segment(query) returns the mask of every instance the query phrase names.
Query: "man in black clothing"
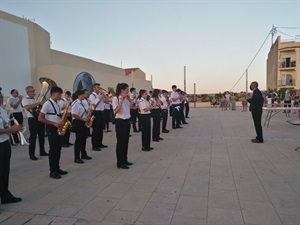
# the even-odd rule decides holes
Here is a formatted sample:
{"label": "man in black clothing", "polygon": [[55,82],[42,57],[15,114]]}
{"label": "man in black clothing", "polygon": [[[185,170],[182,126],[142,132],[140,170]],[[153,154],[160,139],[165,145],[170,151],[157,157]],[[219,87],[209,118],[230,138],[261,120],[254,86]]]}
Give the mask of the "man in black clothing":
{"label": "man in black clothing", "polygon": [[262,112],[263,102],[264,102],[263,99],[261,91],[258,88],[258,84],[255,80],[254,82],[252,82],[250,86],[250,90],[253,90],[253,93],[252,98],[247,99],[247,100],[250,104],[250,111],[251,111],[254,122],[255,128],[257,134],[256,138],[251,140],[253,144],[254,143],[263,143],[263,135],[261,123]]}

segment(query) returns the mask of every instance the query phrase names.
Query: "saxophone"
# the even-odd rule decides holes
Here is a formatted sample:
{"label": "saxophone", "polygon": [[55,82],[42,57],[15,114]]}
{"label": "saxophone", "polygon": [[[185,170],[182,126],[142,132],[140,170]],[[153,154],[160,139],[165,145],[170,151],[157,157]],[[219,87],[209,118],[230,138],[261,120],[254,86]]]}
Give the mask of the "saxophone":
{"label": "saxophone", "polygon": [[94,117],[96,116],[92,115],[93,110],[92,105],[92,103],[90,103],[87,113],[87,121],[85,126],[88,128],[92,127],[94,119],[96,118]]}
{"label": "saxophone", "polygon": [[64,136],[64,135],[68,129],[71,124],[69,120],[67,119],[67,115],[69,106],[69,102],[67,102],[66,106],[63,112],[61,120],[61,125],[59,129],[57,131],[58,135],[63,136]]}

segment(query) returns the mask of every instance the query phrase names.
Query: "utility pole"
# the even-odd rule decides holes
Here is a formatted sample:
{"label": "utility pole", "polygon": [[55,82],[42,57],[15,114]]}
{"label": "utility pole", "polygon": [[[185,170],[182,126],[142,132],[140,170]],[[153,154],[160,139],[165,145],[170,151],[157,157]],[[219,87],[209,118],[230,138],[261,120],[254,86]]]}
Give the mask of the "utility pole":
{"label": "utility pole", "polygon": [[184,66],[184,91],[186,94],[186,66]]}
{"label": "utility pole", "polygon": [[194,108],[196,108],[196,83],[194,83]]}
{"label": "utility pole", "polygon": [[271,43],[271,48],[273,44],[274,33],[275,35],[277,32],[276,27],[275,29],[274,25],[272,25],[271,34],[272,34]]}
{"label": "utility pole", "polygon": [[133,70],[131,70],[131,79],[132,87],[131,85],[132,89],[134,87],[134,83]]}
{"label": "utility pole", "polygon": [[246,100],[248,97],[248,69],[246,69]]}
{"label": "utility pole", "polygon": [[151,90],[153,90],[153,78],[151,74]]}

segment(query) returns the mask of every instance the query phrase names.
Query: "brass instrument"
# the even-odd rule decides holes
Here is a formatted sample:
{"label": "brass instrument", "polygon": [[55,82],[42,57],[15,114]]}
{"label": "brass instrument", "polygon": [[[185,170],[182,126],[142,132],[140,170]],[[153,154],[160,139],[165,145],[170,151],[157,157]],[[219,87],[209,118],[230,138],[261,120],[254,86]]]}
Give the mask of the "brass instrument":
{"label": "brass instrument", "polygon": [[69,102],[67,102],[66,107],[65,107],[63,112],[62,114],[61,121],[61,125],[59,129],[57,131],[58,135],[63,136],[64,136],[64,135],[68,129],[71,124],[69,120],[67,118],[68,110],[69,106]]}
{"label": "brass instrument", "polygon": [[[28,143],[24,136],[24,131],[25,133],[26,129],[27,128],[23,127],[22,131],[17,132],[16,134],[20,144],[23,145],[30,145],[30,143]],[[14,124],[15,125],[19,125],[18,121],[14,118],[12,114],[11,115],[12,117],[9,121],[13,122]],[[11,135],[11,139],[14,145],[15,144],[16,144],[14,140],[14,137],[12,133]]]}
{"label": "brass instrument", "polygon": [[92,105],[92,103],[90,103],[87,113],[87,118],[86,127],[88,128],[92,127],[94,119],[96,118],[94,117],[96,116],[92,115],[93,110]]}
{"label": "brass instrument", "polygon": [[[37,104],[38,103],[44,102],[47,98],[47,95],[50,90],[53,86],[57,86],[57,85],[54,81],[49,78],[43,77],[42,76],[39,80],[42,85],[42,87],[40,91],[40,94],[39,94],[37,99],[36,100]],[[34,109],[38,114],[40,111],[39,105],[36,109]]]}

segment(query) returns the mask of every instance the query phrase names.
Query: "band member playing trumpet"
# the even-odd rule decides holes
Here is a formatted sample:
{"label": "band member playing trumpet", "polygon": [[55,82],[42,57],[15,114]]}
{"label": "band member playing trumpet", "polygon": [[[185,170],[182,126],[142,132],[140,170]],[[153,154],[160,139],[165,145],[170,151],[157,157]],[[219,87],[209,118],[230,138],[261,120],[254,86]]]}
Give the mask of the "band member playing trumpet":
{"label": "band member playing trumpet", "polygon": [[7,112],[3,107],[2,109],[3,100],[3,96],[1,92],[0,93],[0,193],[1,203],[3,204],[20,202],[23,199],[16,197],[14,197],[8,189],[9,185],[10,160],[11,158],[11,147],[9,141],[9,135],[7,134],[18,132],[22,130],[22,125],[14,125],[10,127],[6,127],[8,124]]}
{"label": "band member playing trumpet", "polygon": [[160,137],[160,130],[161,112],[161,102],[159,98],[160,89],[154,89],[152,95],[151,99],[152,111],[153,126],[152,131],[152,141],[157,142],[158,142],[161,140],[163,140],[164,139]]}
{"label": "band member playing trumpet", "polygon": [[15,88],[10,92],[12,97],[8,98],[7,103],[11,108],[12,112],[12,116],[17,120],[19,124],[23,124],[23,117],[22,110],[23,110],[21,102],[22,102],[22,97]]}
{"label": "band member playing trumpet", "polygon": [[37,160],[37,158],[35,155],[36,139],[38,134],[39,142],[40,157],[41,156],[48,156],[48,153],[45,152],[45,145],[44,147],[45,139],[45,125],[42,123],[38,121],[38,117],[35,111],[36,108],[43,105],[43,102],[36,102],[34,98],[35,96],[35,90],[33,86],[27,86],[26,89],[27,97],[22,99],[22,104],[26,112],[28,119],[28,123],[30,134],[29,141],[30,145],[29,146],[29,155],[31,160]]}
{"label": "band member playing trumpet", "polygon": [[[75,131],[76,138],[74,148],[74,162],[80,164],[84,163],[85,162],[81,159],[84,159],[88,160],[93,159],[87,155],[86,149],[87,129],[86,124],[89,122],[87,118],[87,112],[88,108],[82,103],[85,99],[85,92],[82,90],[78,90],[76,91],[77,95],[77,98],[72,105],[72,110],[71,112],[73,120],[73,124]],[[80,159],[80,155],[81,153],[81,157]]]}
{"label": "band member playing trumpet", "polygon": [[166,129],[167,122],[168,116],[168,110],[169,106],[168,97],[168,92],[166,90],[162,90],[162,92],[160,96],[160,100],[162,104],[161,107],[162,113],[161,111],[162,121],[162,133],[169,133],[169,130]]}
{"label": "band member playing trumpet", "polygon": [[116,95],[112,100],[112,104],[115,115],[115,121],[117,141],[116,148],[117,163],[117,167],[123,169],[129,169],[128,165],[132,165],[132,163],[128,161],[128,157],[127,156],[128,152],[128,148],[130,128],[130,114],[131,100],[129,96],[128,95],[129,89],[127,84],[125,83],[119,83],[116,88]]}
{"label": "band member playing trumpet", "polygon": [[139,97],[140,99],[139,103],[140,115],[142,130],[142,151],[149,151],[153,149],[154,148],[150,147],[151,137],[151,115],[150,115],[152,107],[147,99],[148,95],[147,91],[143,89],[141,89],[139,93]]}
{"label": "band member playing trumpet", "polygon": [[58,133],[58,128],[62,127],[61,120],[61,112],[59,104],[59,101],[63,92],[60,87],[55,86],[51,88],[50,93],[51,97],[43,105],[40,113],[38,119],[39,121],[46,124],[46,127],[50,149],[49,154],[50,177],[56,179],[60,179],[62,174],[63,176],[69,172],[61,170],[59,164],[61,153],[62,141],[62,137]]}
{"label": "band member playing trumpet", "polygon": [[105,148],[108,146],[103,144],[103,139],[104,119],[104,105],[109,102],[109,100],[105,93],[101,90],[100,85],[99,83],[95,83],[93,87],[94,87],[94,92],[91,93],[89,97],[90,102],[93,104],[93,108],[94,108],[93,114],[95,117],[95,119],[93,123],[92,138],[92,150],[99,151],[102,149],[100,148]]}
{"label": "band member playing trumpet", "polygon": [[170,97],[172,104],[172,127],[173,129],[182,128],[180,125],[180,112],[181,102],[179,93],[175,90],[177,90],[177,86],[175,85],[172,86],[172,91]]}

